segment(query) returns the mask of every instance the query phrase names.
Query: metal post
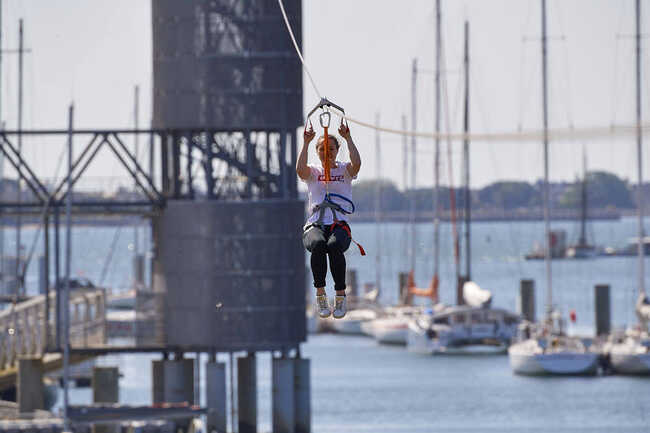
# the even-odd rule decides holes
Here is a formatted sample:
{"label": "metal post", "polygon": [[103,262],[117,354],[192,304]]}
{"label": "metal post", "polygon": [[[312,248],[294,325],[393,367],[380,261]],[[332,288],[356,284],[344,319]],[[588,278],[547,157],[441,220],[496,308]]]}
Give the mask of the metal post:
{"label": "metal post", "polygon": [[55,287],[54,287],[56,295],[55,297],[56,303],[55,312],[56,310],[56,348],[60,350],[62,348],[61,343],[61,333],[62,329],[61,316],[61,310],[62,298],[61,294],[60,263],[60,231],[59,233],[60,225],[60,207],[56,205],[54,214],[55,224]]}
{"label": "metal post", "polygon": [[[139,125],[139,87],[140,86],[136,85],[134,91],[134,128],[137,132]],[[134,227],[134,257],[137,259],[140,250],[139,239],[139,233],[137,221]],[[139,134],[136,132],[134,135],[134,157],[137,162],[139,158]],[[137,192],[138,190],[137,182],[134,181],[134,191]],[[134,273],[136,276],[134,279],[137,283],[137,267]]]}
{"label": "metal post", "polygon": [[51,343],[50,338],[50,300],[49,296],[50,292],[49,288],[50,284],[50,247],[49,224],[50,217],[49,216],[49,207],[48,210],[44,217],[44,247],[45,267],[44,271],[45,275],[45,317],[44,330],[46,337],[46,348],[49,348]]}
{"label": "metal post", "polygon": [[72,177],[73,134],[73,124],[74,106],[72,103],[69,108],[68,147],[68,172],[67,176],[68,190],[66,198],[66,262],[64,292],[64,346],[63,368],[64,376],[64,432],[70,432],[70,425],[68,416],[69,394],[68,396],[69,382],[69,354],[70,350],[69,335],[69,297],[70,285],[71,263],[71,205],[73,192]]}
{"label": "metal post", "polygon": [[[17,127],[18,133],[17,138],[18,154],[20,157],[18,162],[17,187],[17,201],[20,205],[22,201],[21,191],[22,181],[21,171],[22,165],[22,122],[23,100],[23,20],[19,19],[19,48],[18,52],[19,56],[18,75],[18,98]],[[21,274],[20,266],[21,234],[21,212],[16,213],[16,268],[15,273],[17,280],[16,295],[25,290],[24,284],[19,277]]]}

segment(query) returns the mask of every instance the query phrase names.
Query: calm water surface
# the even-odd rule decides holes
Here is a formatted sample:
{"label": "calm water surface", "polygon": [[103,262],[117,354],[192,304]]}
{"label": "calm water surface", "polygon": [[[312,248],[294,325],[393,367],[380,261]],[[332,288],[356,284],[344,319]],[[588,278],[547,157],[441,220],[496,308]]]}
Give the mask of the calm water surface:
{"label": "calm water surface", "polygon": [[[379,346],[369,338],[317,335],[311,337],[302,347],[303,355],[312,361],[312,412],[314,432],[427,432],[431,431],[474,432],[482,431],[497,432],[639,432],[650,431],[650,378],[619,377],[543,378],[520,377],[512,375],[506,356],[460,357],[431,357],[412,354],[402,348]],[[536,279],[537,315],[543,313],[546,283],[543,262],[528,262],[520,258],[542,239],[542,222],[500,223],[475,223],[472,227],[472,276],[477,283],[493,292],[495,305],[514,310],[520,278]],[[634,322],[633,306],[637,288],[636,259],[620,257],[578,261],[553,261],[553,302],[566,314],[571,308],[576,310],[578,318],[571,331],[587,334],[593,333],[594,314],[593,285],[601,283],[611,284],[612,320],[615,327]],[[382,301],[390,304],[397,299],[397,273],[409,268],[405,225],[385,223],[378,243],[374,224],[353,224],[354,237],[364,245],[369,255],[362,258],[352,247],[347,255],[349,267],[357,269],[360,284],[376,281],[376,251],[380,250]],[[115,228],[97,229],[76,229],[73,239],[74,272],[96,279],[105,265],[105,257],[116,232]],[[150,363],[157,355],[122,355],[102,358],[101,363],[120,366],[122,374],[120,400],[125,403],[145,404],[151,401]],[[106,285],[127,286],[130,282],[132,229],[121,229]],[[597,244],[621,247],[636,231],[635,219],[591,223],[589,231]],[[259,416],[260,432],[271,431],[270,359],[267,353],[258,357]],[[416,280],[420,286],[427,285],[432,273],[432,230],[429,224],[419,224],[418,229]],[[449,224],[442,225],[440,263],[442,300],[451,304],[455,296],[450,282],[454,273]],[[91,399],[90,389],[74,389],[71,393],[71,403],[88,403]],[[559,222],[552,227],[566,229],[570,239],[577,238],[578,224]],[[650,288],[650,261],[646,260],[646,285]],[[29,281],[36,282],[36,274],[30,274]]]}

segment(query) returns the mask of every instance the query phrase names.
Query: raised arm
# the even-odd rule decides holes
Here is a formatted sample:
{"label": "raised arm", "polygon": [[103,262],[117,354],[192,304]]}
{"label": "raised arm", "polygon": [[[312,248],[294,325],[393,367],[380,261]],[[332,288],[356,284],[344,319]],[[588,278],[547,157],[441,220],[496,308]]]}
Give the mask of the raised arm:
{"label": "raised arm", "polygon": [[308,158],[308,145],[316,135],[310,123],[309,126],[305,127],[303,138],[304,138],[303,145],[297,160],[296,167],[296,171],[298,176],[302,179],[306,181],[311,177],[311,172],[307,164]]}
{"label": "raised arm", "polygon": [[351,177],[355,177],[358,173],[360,169],[361,165],[361,160],[359,152],[357,148],[352,139],[349,127],[346,122],[345,124],[341,118],[341,124],[338,131],[341,136],[346,140],[348,148],[351,163],[348,167],[348,172]]}

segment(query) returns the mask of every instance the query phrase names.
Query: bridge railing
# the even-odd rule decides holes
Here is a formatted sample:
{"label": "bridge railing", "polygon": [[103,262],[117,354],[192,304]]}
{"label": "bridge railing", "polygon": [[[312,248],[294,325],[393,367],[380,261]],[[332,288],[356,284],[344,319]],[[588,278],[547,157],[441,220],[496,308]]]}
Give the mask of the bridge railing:
{"label": "bridge railing", "polygon": [[[46,327],[46,303],[45,295],[39,295],[24,302],[12,305],[0,312],[0,370],[14,366],[20,356],[41,356],[50,351],[56,351],[56,297],[53,292],[50,296],[50,303],[49,326]],[[70,313],[70,347],[75,348],[83,348],[103,345],[106,341],[106,297],[104,288],[93,290],[76,290],[71,292],[69,305]],[[61,309],[60,325],[62,330],[63,316],[63,309]]]}

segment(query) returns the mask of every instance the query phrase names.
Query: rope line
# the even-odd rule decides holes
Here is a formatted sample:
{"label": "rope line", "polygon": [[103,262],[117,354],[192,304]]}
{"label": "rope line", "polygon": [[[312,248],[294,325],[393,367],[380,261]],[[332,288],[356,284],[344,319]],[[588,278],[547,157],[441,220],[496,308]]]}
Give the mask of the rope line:
{"label": "rope line", "polygon": [[299,48],[295,37],[288,19],[282,0],[277,0],[282,13],[286,27],[293,43],[296,52],[302,64],[303,68],[307,74],[310,80],[312,85],[318,96],[322,98],[322,95],[318,89]]}
{"label": "rope line", "polygon": [[[358,120],[346,115],[344,118],[348,121],[358,125],[388,133],[434,139],[438,138],[442,140],[460,140],[467,138],[473,141],[488,141],[492,140],[503,141],[540,141],[543,137],[543,130],[538,130],[505,132],[495,133],[472,133],[468,134],[460,133],[445,133],[437,134],[430,132],[426,132],[402,130],[376,126],[366,122]],[[603,137],[610,137],[613,135],[633,135],[636,131],[636,126],[630,125],[613,125],[608,127],[565,128],[549,129],[549,138],[558,139],[592,138]],[[642,124],[642,130],[646,131],[650,131],[650,123]]]}
{"label": "rope line", "polygon": [[[450,140],[458,140],[467,139],[473,141],[539,141],[543,139],[543,130],[538,130],[492,133],[444,133],[438,134],[429,132],[413,131],[382,127],[360,120],[353,118],[346,114],[341,113],[334,109],[343,119],[363,127],[386,133],[431,139]],[[636,134],[636,125],[612,125],[607,127],[563,128],[549,129],[548,134],[549,139],[558,140],[567,140],[603,138],[610,138],[614,136],[624,136]],[[299,48],[283,4],[283,0],[277,0],[287,29],[304,70],[308,76],[311,83],[318,96],[323,98],[310,72]],[[641,124],[642,131],[650,131],[650,123]]]}

